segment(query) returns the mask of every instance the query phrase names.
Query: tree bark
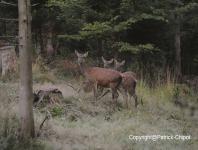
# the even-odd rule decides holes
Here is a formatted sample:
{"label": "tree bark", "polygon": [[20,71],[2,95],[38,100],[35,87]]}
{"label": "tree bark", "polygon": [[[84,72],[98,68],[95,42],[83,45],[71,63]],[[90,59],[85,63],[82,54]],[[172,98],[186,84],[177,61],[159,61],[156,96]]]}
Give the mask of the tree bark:
{"label": "tree bark", "polygon": [[19,104],[20,122],[20,134],[21,138],[25,139],[26,138],[34,137],[35,133],[34,134],[34,129],[33,108],[33,102],[32,81],[32,53],[31,32],[31,9],[30,0],[18,0],[19,23],[19,45],[20,65],[20,100]]}
{"label": "tree bark", "polygon": [[181,77],[182,72],[181,71],[181,38],[180,25],[179,20],[176,24],[175,29],[175,60],[176,64],[175,65],[175,69],[177,77]]}
{"label": "tree bark", "polygon": [[54,49],[52,42],[53,35],[51,29],[50,30],[48,33],[46,46],[47,54],[48,57],[51,57],[55,54]]}

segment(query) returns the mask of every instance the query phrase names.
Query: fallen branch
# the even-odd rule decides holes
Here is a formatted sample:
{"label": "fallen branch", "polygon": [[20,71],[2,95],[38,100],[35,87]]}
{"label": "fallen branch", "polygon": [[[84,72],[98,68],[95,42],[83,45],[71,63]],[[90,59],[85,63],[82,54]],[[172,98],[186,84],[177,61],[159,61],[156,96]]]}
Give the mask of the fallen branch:
{"label": "fallen branch", "polygon": [[[0,38],[18,38],[18,36],[14,36],[10,35],[12,36],[6,35],[8,36],[3,35],[5,36],[0,36]],[[13,44],[12,43],[12,45],[13,45]]]}
{"label": "fallen branch", "polygon": [[71,83],[65,83],[66,85],[70,87],[75,91],[78,93],[79,93],[80,89],[79,87],[79,89],[74,87]]}
{"label": "fallen branch", "polygon": [[12,18],[0,18],[0,20],[11,21],[18,21],[18,19]]}
{"label": "fallen branch", "polygon": [[34,104],[35,108],[37,106],[46,99],[48,100],[45,102],[53,104],[60,103],[62,102],[58,99],[55,99],[53,98],[54,94],[58,94],[59,96],[63,97],[62,94],[63,93],[59,90],[55,88],[56,89],[52,88],[54,89],[40,90],[38,92],[34,93]]}
{"label": "fallen branch", "polygon": [[46,115],[44,119],[40,125],[39,128],[41,130],[45,122],[45,121],[50,119],[51,115],[49,111],[46,111]]}
{"label": "fallen branch", "polygon": [[12,3],[4,1],[5,0],[1,0],[0,3],[1,4],[13,6],[17,6],[17,4]]}
{"label": "fallen branch", "polygon": [[[0,3],[0,4],[12,6],[17,7],[18,5],[19,4],[7,2],[3,0],[1,0]],[[37,3],[35,4],[30,5],[33,7],[39,5],[41,3]]]}
{"label": "fallen branch", "polygon": [[96,99],[99,100],[100,99],[110,92],[112,91],[109,89],[105,92],[98,98]]}

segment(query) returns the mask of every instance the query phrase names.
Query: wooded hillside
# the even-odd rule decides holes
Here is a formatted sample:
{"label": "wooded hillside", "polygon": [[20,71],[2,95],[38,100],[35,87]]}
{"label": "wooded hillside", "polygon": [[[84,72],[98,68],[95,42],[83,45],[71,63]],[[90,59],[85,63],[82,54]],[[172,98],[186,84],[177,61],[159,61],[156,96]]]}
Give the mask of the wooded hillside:
{"label": "wooded hillside", "polygon": [[[198,74],[198,25],[198,5],[196,0],[166,0],[162,1],[144,0],[99,0],[101,1],[92,0],[32,0],[32,16],[33,25],[32,25],[34,49],[35,54],[41,54],[44,56],[68,56],[76,49],[84,51],[89,51],[93,59],[99,58],[103,55],[108,58],[114,57],[120,59],[125,59],[128,66],[138,71],[142,71],[152,76],[152,73],[157,71],[164,72],[168,69],[173,70],[176,74],[191,75]],[[17,17],[17,0],[7,0],[11,5],[6,5],[3,0],[0,4],[1,13],[0,16],[0,40],[8,41],[12,44],[18,44],[17,36],[17,21],[13,19]]]}

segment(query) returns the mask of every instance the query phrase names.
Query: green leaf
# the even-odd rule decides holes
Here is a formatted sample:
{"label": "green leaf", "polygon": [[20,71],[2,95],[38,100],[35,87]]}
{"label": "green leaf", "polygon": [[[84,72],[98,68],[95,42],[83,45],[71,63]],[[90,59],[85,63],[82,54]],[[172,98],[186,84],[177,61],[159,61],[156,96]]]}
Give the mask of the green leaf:
{"label": "green leaf", "polygon": [[115,48],[117,48],[119,52],[132,52],[130,53],[136,54],[142,51],[153,53],[153,51],[159,51],[159,49],[155,47],[153,47],[155,46],[151,44],[147,44],[131,45],[130,43],[124,42],[118,42],[114,43],[112,47]]}
{"label": "green leaf", "polygon": [[83,39],[83,38],[79,35],[58,35],[58,38],[61,39],[65,39],[67,41],[72,41],[70,40],[79,41]]}
{"label": "green leaf", "polygon": [[80,33],[81,36],[85,38],[100,38],[104,36],[109,34],[111,32],[112,28],[108,23],[109,22],[95,22],[93,23],[89,23],[84,25],[84,26],[79,33]]}

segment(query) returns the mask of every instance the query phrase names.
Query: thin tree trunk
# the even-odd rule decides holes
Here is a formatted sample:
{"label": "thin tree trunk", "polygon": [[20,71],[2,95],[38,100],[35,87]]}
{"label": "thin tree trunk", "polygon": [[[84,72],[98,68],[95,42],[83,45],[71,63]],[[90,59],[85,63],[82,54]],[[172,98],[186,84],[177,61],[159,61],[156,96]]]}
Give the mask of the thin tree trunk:
{"label": "thin tree trunk", "polygon": [[53,35],[51,29],[50,30],[48,33],[46,46],[47,54],[48,57],[51,57],[55,54],[53,44],[52,46],[52,41]]}
{"label": "thin tree trunk", "polygon": [[6,36],[7,34],[7,28],[6,21],[3,21],[3,25],[4,29],[3,31]]}
{"label": "thin tree trunk", "polygon": [[182,73],[181,72],[181,37],[180,26],[179,22],[178,22],[175,27],[175,62],[176,60],[175,68],[176,74],[179,78],[180,77]]}
{"label": "thin tree trunk", "polygon": [[32,108],[33,102],[32,81],[32,53],[31,32],[31,10],[30,0],[18,0],[19,21],[19,41],[20,61],[20,100],[19,104],[20,122],[20,130],[21,128],[20,134],[21,138],[25,139],[26,138],[34,137],[34,127],[33,110],[33,106]]}
{"label": "thin tree trunk", "polygon": [[45,55],[45,51],[44,40],[43,31],[42,24],[39,29],[39,35],[38,33],[39,37],[40,51],[40,53],[43,57]]}

